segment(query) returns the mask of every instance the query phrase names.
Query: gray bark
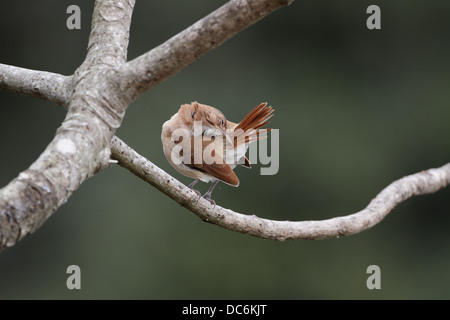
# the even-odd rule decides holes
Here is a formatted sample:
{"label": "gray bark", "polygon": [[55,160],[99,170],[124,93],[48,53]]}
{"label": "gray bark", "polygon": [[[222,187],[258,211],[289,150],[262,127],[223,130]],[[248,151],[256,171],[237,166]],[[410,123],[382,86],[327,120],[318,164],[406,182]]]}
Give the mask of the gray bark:
{"label": "gray bark", "polygon": [[210,202],[202,198],[199,199],[196,193],[140,155],[115,136],[111,144],[114,158],[118,160],[119,164],[150,184],[205,221],[230,230],[262,238],[282,241],[287,240],[307,239],[313,240],[345,236],[355,234],[370,228],[382,221],[397,205],[414,196],[432,193],[450,184],[450,163],[439,168],[427,170],[407,176],[393,182],[385,188],[362,210],[353,214],[320,221],[277,221],[260,218],[255,215],[246,215],[218,206],[212,206]]}
{"label": "gray bark", "polygon": [[167,78],[238,32],[282,5],[289,4],[290,0],[232,0],[206,17],[160,46],[127,63],[127,51],[132,12],[135,0],[96,0],[94,7],[90,36],[85,60],[72,76],[64,76],[41,71],[36,71],[0,64],[0,89],[52,101],[67,108],[66,117],[53,140],[34,163],[0,191],[0,250],[12,245],[41,226],[44,221],[61,206],[84,181],[107,166],[111,156],[110,141],[120,124],[130,103],[145,91]]}
{"label": "gray bark", "polygon": [[138,154],[114,135],[121,122],[130,103],[141,94],[166,79],[248,26],[254,23],[279,7],[289,4],[291,0],[232,0],[161,45],[131,61],[126,61],[131,17],[135,0],[96,0],[94,7],[90,37],[85,61],[70,77],[47,72],[31,70],[0,64],[0,89],[15,93],[48,100],[67,108],[67,115],[53,140],[34,163],[0,191],[0,250],[13,245],[25,236],[39,228],[45,220],[61,206],[84,181],[107,166],[111,156],[118,160],[119,164],[149,183],[206,221],[228,229],[259,237],[279,240],[294,239],[318,239],[353,234],[367,229],[381,221],[394,207],[412,196],[434,192],[450,184],[450,163],[440,168],[427,170],[395,181],[374,198],[366,208],[356,214],[320,221],[275,221],[238,213],[218,206],[213,206],[175,179]]}

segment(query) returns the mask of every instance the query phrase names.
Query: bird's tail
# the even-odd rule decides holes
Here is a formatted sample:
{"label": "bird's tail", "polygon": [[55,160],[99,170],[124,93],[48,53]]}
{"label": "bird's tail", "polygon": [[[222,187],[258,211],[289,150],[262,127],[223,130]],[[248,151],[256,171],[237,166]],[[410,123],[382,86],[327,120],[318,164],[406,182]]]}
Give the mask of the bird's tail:
{"label": "bird's tail", "polygon": [[[235,134],[234,137],[234,144],[235,148],[237,145],[245,142],[246,144],[267,137],[267,135],[260,135],[259,129],[266,125],[270,123],[269,119],[273,116],[274,109],[270,106],[267,106],[267,102],[263,102],[246,115],[242,120],[234,129]],[[263,130],[268,133],[272,128],[267,128],[269,129]]]}

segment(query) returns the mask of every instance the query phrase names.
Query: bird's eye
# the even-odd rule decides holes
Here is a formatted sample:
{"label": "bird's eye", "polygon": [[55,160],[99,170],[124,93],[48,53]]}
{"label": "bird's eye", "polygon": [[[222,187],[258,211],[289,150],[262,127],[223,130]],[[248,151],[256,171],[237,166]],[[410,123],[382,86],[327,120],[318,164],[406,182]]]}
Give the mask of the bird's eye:
{"label": "bird's eye", "polygon": [[224,120],[221,118],[218,119],[218,123],[220,126],[224,126]]}

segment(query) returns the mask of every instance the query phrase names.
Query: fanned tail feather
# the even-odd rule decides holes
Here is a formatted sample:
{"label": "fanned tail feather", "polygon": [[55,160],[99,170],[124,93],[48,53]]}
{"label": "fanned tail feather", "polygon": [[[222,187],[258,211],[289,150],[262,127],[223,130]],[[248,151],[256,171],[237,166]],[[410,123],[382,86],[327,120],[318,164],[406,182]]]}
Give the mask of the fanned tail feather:
{"label": "fanned tail feather", "polygon": [[[260,132],[258,129],[270,123],[269,119],[273,116],[274,109],[270,106],[267,106],[267,101],[254,108],[251,112],[246,115],[243,119],[234,129],[237,134],[234,139],[234,145],[237,146],[237,144],[243,142],[248,143],[267,137],[267,135],[260,136]],[[268,132],[272,129],[267,129],[263,132]],[[242,136],[245,136],[245,140],[242,141]]]}

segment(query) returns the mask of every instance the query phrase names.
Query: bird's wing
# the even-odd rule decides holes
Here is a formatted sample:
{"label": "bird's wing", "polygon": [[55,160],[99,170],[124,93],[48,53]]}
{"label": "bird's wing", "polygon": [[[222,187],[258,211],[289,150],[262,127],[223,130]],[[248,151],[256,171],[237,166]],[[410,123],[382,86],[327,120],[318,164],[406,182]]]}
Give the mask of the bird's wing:
{"label": "bird's wing", "polygon": [[232,169],[223,159],[223,144],[222,137],[218,138],[219,139],[212,138],[212,140],[203,140],[201,136],[197,139],[202,139],[201,143],[194,143],[195,138],[190,140],[193,142],[191,144],[193,152],[191,154],[191,163],[186,165],[192,168],[209,174],[221,181],[235,187],[239,186],[239,180],[238,178]]}

